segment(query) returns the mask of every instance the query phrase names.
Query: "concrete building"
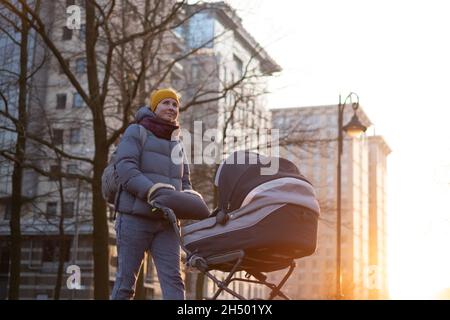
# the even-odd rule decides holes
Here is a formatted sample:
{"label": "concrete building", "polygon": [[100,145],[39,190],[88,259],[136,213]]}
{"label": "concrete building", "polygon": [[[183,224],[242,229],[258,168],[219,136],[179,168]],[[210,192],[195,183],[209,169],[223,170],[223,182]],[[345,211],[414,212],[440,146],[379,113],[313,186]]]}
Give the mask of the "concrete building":
{"label": "concrete building", "polygon": [[387,257],[387,220],[387,192],[386,188],[387,166],[387,157],[392,151],[382,137],[378,136],[369,136],[369,217],[370,221],[369,240],[369,263],[372,267],[370,280],[369,299],[387,299],[389,296],[388,290]]}
{"label": "concrete building", "polygon": [[[386,204],[385,191],[386,161],[389,149],[381,136],[371,137],[363,135],[359,138],[354,138],[344,135],[344,144],[342,158],[342,234],[341,242],[342,266],[342,288],[345,298],[354,299],[365,299],[386,296]],[[337,106],[319,106],[285,109],[272,109],[273,128],[279,128],[281,139],[281,154],[296,163],[300,170],[314,184],[322,210],[319,222],[318,247],[313,255],[298,260],[296,271],[287,284],[287,292],[295,299],[334,299],[336,294],[336,195],[337,173]],[[358,113],[360,119],[367,127],[372,123],[360,107]],[[344,114],[344,125],[348,122],[354,113],[349,107]],[[373,275],[375,268],[378,279],[374,285]],[[374,293],[375,286],[378,290]]]}
{"label": "concrete building", "polygon": [[[220,2],[196,6],[189,6],[185,9],[187,13],[201,9],[201,11],[192,17],[182,31],[186,40],[186,47],[191,50],[203,45],[202,49],[192,55],[184,62],[185,66],[186,86],[183,90],[185,94],[184,101],[189,102],[192,97],[200,94],[204,100],[212,100],[192,107],[192,111],[182,113],[182,121],[193,126],[195,121],[202,121],[203,129],[218,129],[218,140],[223,141],[225,128],[225,135],[236,135],[243,134],[246,129],[270,128],[271,122],[265,95],[267,91],[267,78],[274,73],[281,71],[280,66],[262,49],[257,41],[243,28],[241,19],[236,15],[233,9],[224,3]],[[252,149],[251,142],[231,146],[231,142],[225,138],[225,147],[221,150],[223,154],[228,154],[233,147]],[[223,95],[224,99],[218,99]]]}
{"label": "concrete building", "polygon": [[[274,73],[281,71],[280,67],[245,29],[241,20],[230,6],[222,2],[186,6],[186,15],[198,11],[180,31],[186,42],[186,50],[194,50],[199,47],[203,47],[183,62],[183,68],[186,80],[185,86],[177,88],[183,93],[183,101],[188,105],[194,96],[207,102],[196,104],[181,115],[181,124],[191,132],[191,153],[193,181],[194,185],[205,197],[210,206],[214,207],[213,180],[216,167],[213,163],[206,166],[203,156],[207,147],[212,141],[216,144],[218,152],[213,157],[220,160],[230,152],[241,149],[256,150],[258,146],[257,129],[271,129],[271,119],[264,93],[267,91],[267,78]],[[265,288],[253,284],[232,282],[231,287],[246,297],[265,297]],[[204,281],[204,296],[211,296],[216,287],[211,281]],[[215,137],[211,140],[202,141],[206,130],[212,130]],[[192,288],[195,286],[197,275],[190,276]],[[230,294],[222,294],[220,298],[230,298]],[[223,274],[217,273],[218,278],[223,278]]]}

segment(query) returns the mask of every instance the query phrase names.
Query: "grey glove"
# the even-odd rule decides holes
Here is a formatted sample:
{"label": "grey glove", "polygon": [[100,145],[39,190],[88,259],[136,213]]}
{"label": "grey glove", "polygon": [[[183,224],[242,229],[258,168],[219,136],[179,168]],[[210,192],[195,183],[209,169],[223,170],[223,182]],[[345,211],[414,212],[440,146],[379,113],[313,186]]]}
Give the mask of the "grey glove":
{"label": "grey glove", "polygon": [[169,184],[163,183],[156,183],[150,188],[147,194],[147,201],[150,205],[152,200],[153,201],[155,197],[158,190],[163,189],[175,190],[175,187]]}
{"label": "grey glove", "polygon": [[193,194],[201,198],[202,199],[203,199],[202,195],[198,192],[194,190],[190,189],[185,189],[187,190],[182,190],[182,192],[186,193]]}

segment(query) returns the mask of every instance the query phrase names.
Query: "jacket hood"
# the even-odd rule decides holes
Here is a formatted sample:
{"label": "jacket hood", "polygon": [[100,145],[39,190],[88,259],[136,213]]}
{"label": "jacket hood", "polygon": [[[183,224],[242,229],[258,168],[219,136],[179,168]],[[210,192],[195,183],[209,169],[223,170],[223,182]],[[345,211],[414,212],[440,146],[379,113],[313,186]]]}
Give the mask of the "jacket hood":
{"label": "jacket hood", "polygon": [[135,120],[136,122],[140,122],[144,117],[148,117],[149,116],[153,118],[157,117],[156,116],[150,109],[148,106],[143,106],[139,108],[135,115]]}

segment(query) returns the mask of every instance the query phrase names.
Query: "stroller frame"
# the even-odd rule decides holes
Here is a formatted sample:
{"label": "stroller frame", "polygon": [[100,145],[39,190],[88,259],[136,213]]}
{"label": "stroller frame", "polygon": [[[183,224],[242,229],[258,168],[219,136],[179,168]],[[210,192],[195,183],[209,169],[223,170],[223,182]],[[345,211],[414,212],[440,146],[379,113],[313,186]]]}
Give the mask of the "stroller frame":
{"label": "stroller frame", "polygon": [[[239,281],[259,284],[267,286],[271,290],[267,299],[271,300],[278,296],[287,300],[291,299],[280,290],[284,285],[294,270],[296,265],[293,259],[287,272],[278,284],[267,282],[267,276],[260,272],[247,272],[245,278],[234,277],[236,272],[241,271],[240,267],[245,257],[245,252],[242,250],[231,251],[226,253],[205,258],[198,255],[192,252],[185,247],[181,236],[181,231],[175,214],[172,209],[163,206],[157,203],[153,202],[153,207],[161,211],[165,219],[172,225],[178,240],[180,246],[187,256],[186,265],[194,268],[198,270],[214,282],[219,287],[211,298],[205,298],[208,300],[216,300],[223,291],[227,292],[233,296],[240,300],[248,300],[244,297],[227,287],[234,281]],[[227,277],[222,281],[213,275],[210,271],[215,269],[209,269],[209,266],[218,264],[223,263],[232,265]],[[256,280],[249,279],[252,275]]]}

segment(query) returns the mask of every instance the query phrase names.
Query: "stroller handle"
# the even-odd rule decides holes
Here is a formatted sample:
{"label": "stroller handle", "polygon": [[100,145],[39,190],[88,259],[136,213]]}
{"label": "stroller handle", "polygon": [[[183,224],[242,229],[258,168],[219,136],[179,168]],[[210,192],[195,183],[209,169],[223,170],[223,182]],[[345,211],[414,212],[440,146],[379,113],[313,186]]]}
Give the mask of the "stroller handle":
{"label": "stroller handle", "polygon": [[168,220],[172,226],[174,230],[178,240],[180,246],[187,255],[190,256],[191,254],[190,250],[187,249],[184,245],[183,241],[181,237],[181,232],[179,227],[177,218],[174,212],[171,208],[164,206],[158,203],[158,202],[153,201],[150,203],[154,209],[160,210],[163,214],[164,218]]}
{"label": "stroller handle", "polygon": [[171,208],[166,207],[162,205],[157,202],[151,202],[151,205],[155,208],[160,210],[163,214],[164,218],[166,218],[170,223],[175,224],[173,223],[177,224],[177,218],[174,212]]}

